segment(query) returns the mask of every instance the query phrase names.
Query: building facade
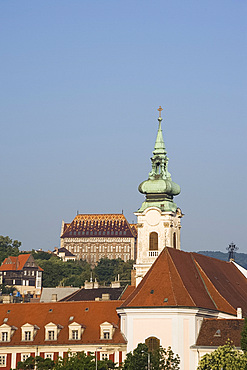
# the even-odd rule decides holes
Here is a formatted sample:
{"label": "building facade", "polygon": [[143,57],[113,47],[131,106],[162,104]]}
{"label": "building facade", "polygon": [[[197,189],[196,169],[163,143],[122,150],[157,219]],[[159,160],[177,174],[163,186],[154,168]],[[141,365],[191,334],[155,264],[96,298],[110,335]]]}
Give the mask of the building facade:
{"label": "building facade", "polygon": [[136,241],[135,228],[129,224],[123,214],[78,214],[73,221],[69,224],[63,222],[61,234],[61,248],[65,248],[79,259],[85,260],[89,263],[93,265],[103,258],[115,259],[120,258],[125,261],[131,260],[135,260],[135,245]]}
{"label": "building facade", "polygon": [[126,353],[126,340],[120,330],[120,321],[115,309],[122,301],[108,301],[104,302],[73,302],[39,303],[9,304],[0,304],[0,368],[8,370],[16,368],[18,361],[23,361],[31,356],[39,356],[56,360],[58,356],[63,357],[67,356],[67,352],[75,353],[83,351],[87,354],[93,354],[100,360],[109,359],[116,363],[121,363]]}
{"label": "building facade", "polygon": [[36,264],[35,260],[31,254],[22,254],[17,257],[10,256],[5,259],[0,267],[0,284],[4,284],[10,286],[14,286],[20,293],[25,295],[29,294],[35,297],[39,297],[41,295],[42,283],[42,275],[43,269]]}

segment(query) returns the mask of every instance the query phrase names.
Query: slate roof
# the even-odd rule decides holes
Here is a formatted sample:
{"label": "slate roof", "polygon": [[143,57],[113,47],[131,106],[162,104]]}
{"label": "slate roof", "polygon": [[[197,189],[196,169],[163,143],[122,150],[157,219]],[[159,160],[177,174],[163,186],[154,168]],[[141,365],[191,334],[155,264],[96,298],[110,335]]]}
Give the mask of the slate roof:
{"label": "slate roof", "polygon": [[198,307],[215,310],[231,314],[236,316],[236,308],[241,307],[243,311],[243,315],[247,316],[247,280],[244,276],[233,263],[224,261],[194,253],[185,252],[171,248],[165,248],[161,253],[143,279],[134,291],[125,301],[121,307],[151,307],[155,306],[164,307]]}
{"label": "slate roof", "polygon": [[[23,269],[28,260],[31,256],[31,254],[21,254],[17,257],[13,256],[10,256],[6,258],[5,259],[0,267],[0,271],[18,271]],[[36,265],[40,271],[43,271],[43,269],[38,266]]]}
{"label": "slate roof", "polygon": [[65,297],[60,300],[62,302],[67,301],[94,301],[96,297],[97,298],[102,298],[102,294],[109,294],[110,298],[110,300],[118,300],[122,293],[125,288],[125,287],[116,288],[104,287],[99,287],[101,288],[86,289],[82,288],[71,294],[66,297]]}
{"label": "slate roof", "polygon": [[243,329],[244,323],[244,319],[204,319],[197,339],[195,347],[216,347],[220,346],[225,345],[228,339],[232,342],[235,347],[241,347],[241,333]]}
{"label": "slate roof", "polygon": [[[17,328],[14,333],[8,345],[14,345],[27,346],[27,341],[23,342],[21,336],[21,326],[27,323],[33,325],[37,325],[39,329],[33,341],[28,343],[34,345],[47,345],[48,341],[45,338],[44,326],[51,322],[61,327],[61,330],[56,341],[51,341],[50,344],[55,345],[72,343],[69,339],[69,330],[68,325],[75,322],[85,327],[81,340],[72,340],[74,344],[103,344],[107,343],[118,344],[125,344],[126,341],[120,330],[120,320],[115,310],[119,305],[119,301],[101,301],[99,302],[67,302],[45,303],[40,303],[4,304],[0,305],[0,325],[4,324],[4,319],[8,318],[6,324]],[[113,324],[115,328],[113,339],[110,340],[100,339],[100,325],[106,321]],[[0,342],[0,347],[6,347],[6,342]]]}
{"label": "slate roof", "polygon": [[63,232],[62,233],[61,238],[76,237],[87,237],[85,238],[92,237],[135,237],[134,232],[123,214],[78,214],[75,218],[70,224],[64,224]]}
{"label": "slate roof", "polygon": [[57,287],[55,288],[43,288],[42,291],[41,295],[40,302],[51,302],[52,300],[53,294],[56,294],[57,296],[57,301],[63,300],[61,299],[65,297],[66,297],[79,290],[79,287]]}
{"label": "slate roof", "polygon": [[77,257],[73,254],[67,249],[63,247],[61,249],[60,247],[57,251],[58,255],[60,253],[65,253],[65,256],[68,257]]}

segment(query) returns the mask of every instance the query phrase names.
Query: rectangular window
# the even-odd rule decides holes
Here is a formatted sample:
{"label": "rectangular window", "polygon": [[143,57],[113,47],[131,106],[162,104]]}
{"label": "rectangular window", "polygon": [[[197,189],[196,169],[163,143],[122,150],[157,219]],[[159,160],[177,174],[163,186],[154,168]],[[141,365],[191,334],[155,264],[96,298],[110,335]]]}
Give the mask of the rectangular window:
{"label": "rectangular window", "polygon": [[110,339],[110,333],[108,331],[103,333],[104,335],[104,339]]}
{"label": "rectangular window", "polygon": [[109,358],[109,357],[108,353],[101,353],[101,358],[104,362],[104,360],[108,360]]}
{"label": "rectangular window", "polygon": [[79,338],[78,330],[72,330],[72,339],[74,340],[78,340]]}
{"label": "rectangular window", "polygon": [[1,367],[5,367],[6,365],[6,355],[0,355],[0,365]]}
{"label": "rectangular window", "polygon": [[35,271],[33,269],[32,274],[33,277],[35,275]]}
{"label": "rectangular window", "polygon": [[53,353],[45,353],[45,359],[48,358],[52,360],[53,360]]}
{"label": "rectangular window", "polygon": [[21,354],[21,361],[23,362],[27,360],[30,356],[30,353],[26,354]]}
{"label": "rectangular window", "polygon": [[1,340],[4,341],[8,341],[8,332],[2,332]]}
{"label": "rectangular window", "polygon": [[24,337],[25,339],[24,340],[26,341],[30,341],[31,339],[31,331],[25,331]]}
{"label": "rectangular window", "polygon": [[55,338],[55,332],[53,331],[48,331],[48,340],[54,340]]}

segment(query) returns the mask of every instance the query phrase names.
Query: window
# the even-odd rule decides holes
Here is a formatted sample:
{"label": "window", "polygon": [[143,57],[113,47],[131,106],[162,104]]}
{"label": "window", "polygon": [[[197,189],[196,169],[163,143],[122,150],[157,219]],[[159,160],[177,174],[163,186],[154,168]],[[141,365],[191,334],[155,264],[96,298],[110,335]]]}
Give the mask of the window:
{"label": "window", "polygon": [[8,332],[2,332],[2,335],[1,340],[4,341],[8,341]]}
{"label": "window", "polygon": [[145,344],[147,345],[149,351],[152,352],[156,350],[160,347],[160,340],[158,338],[154,337],[150,337],[145,340]]}
{"label": "window", "polygon": [[33,269],[32,274],[33,277],[35,275],[35,271]]}
{"label": "window", "polygon": [[49,330],[48,333],[48,340],[54,340],[55,338],[55,332],[53,330]]}
{"label": "window", "polygon": [[22,354],[21,357],[21,361],[23,362],[27,360],[30,356],[30,353],[26,354]]}
{"label": "window", "polygon": [[106,331],[103,333],[104,339],[110,339],[110,332],[109,331]]}
{"label": "window", "polygon": [[27,275],[27,271],[24,271],[24,275]]}
{"label": "window", "polygon": [[176,234],[174,231],[173,236],[173,246],[176,250]]}
{"label": "window", "polygon": [[31,331],[25,331],[24,334],[24,340],[27,341],[31,341]]}
{"label": "window", "polygon": [[158,234],[156,232],[152,232],[151,234],[150,232],[149,239],[149,250],[153,250],[151,251],[156,250],[157,252],[158,248]]}
{"label": "window", "polygon": [[45,353],[45,360],[47,358],[53,360],[53,353]]}
{"label": "window", "polygon": [[103,360],[109,360],[109,356],[108,353],[101,353],[101,360],[105,361]]}
{"label": "window", "polygon": [[74,340],[78,340],[79,339],[79,335],[78,330],[72,330],[72,339]]}
{"label": "window", "polygon": [[6,365],[6,355],[0,355],[0,365],[1,367],[5,367]]}

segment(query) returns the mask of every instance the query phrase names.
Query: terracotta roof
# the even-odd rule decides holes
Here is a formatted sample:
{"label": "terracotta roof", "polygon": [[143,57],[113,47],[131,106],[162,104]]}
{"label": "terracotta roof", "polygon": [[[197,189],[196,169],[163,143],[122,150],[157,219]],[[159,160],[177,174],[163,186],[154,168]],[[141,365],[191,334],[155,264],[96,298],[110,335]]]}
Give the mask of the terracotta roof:
{"label": "terracotta roof", "polygon": [[204,319],[196,342],[197,347],[216,347],[227,344],[226,343],[229,338],[237,348],[241,346],[241,334],[244,324],[244,319]]}
{"label": "terracotta roof", "polygon": [[[119,305],[119,301],[101,301],[99,302],[68,302],[40,303],[4,304],[0,305],[0,325],[4,324],[4,319],[9,318],[5,324],[19,328],[14,333],[11,339],[10,345],[19,345],[24,346],[28,343],[21,341],[21,326],[27,323],[32,325],[36,325],[40,328],[37,333],[31,344],[36,345],[48,344],[44,337],[44,326],[51,322],[62,327],[57,340],[51,342],[53,345],[69,343],[69,330],[68,325],[74,322],[76,322],[86,327],[80,340],[73,340],[73,343],[83,344],[106,343],[112,343],[125,344],[126,342],[119,328],[120,320],[115,310]],[[104,340],[100,339],[100,325],[106,321],[113,324],[116,328],[112,340]],[[1,342],[0,346],[6,346],[6,343]]]}
{"label": "terracotta roof", "polygon": [[66,228],[64,226],[64,231],[60,238],[75,237],[125,237],[134,237],[133,231],[128,222],[123,214],[78,214],[75,218]]}
{"label": "terracotta roof", "polygon": [[[31,257],[32,259],[31,254],[20,254],[18,257],[10,256],[6,258],[5,259],[0,267],[0,271],[11,271],[22,270],[30,257]],[[36,265],[36,267],[38,267],[40,271],[43,271],[43,269]]]}
{"label": "terracotta roof", "polygon": [[66,297],[61,299],[60,302],[63,301],[94,301],[96,297],[97,298],[102,298],[102,294],[109,294],[109,299],[112,300],[118,300],[122,293],[124,289],[124,287],[115,288],[107,287],[99,287],[101,288],[85,289],[83,288],[73,293]]}
{"label": "terracotta roof", "polygon": [[185,252],[171,248],[165,248],[161,253],[143,279],[134,291],[126,300],[121,307],[175,306],[198,307],[216,310],[235,315],[237,307],[241,307],[245,315],[247,315],[247,280],[241,272],[235,267],[233,263],[224,261],[194,253]]}
{"label": "terracotta roof", "polygon": [[126,300],[131,293],[135,290],[135,286],[129,285],[128,285],[125,290],[124,290],[122,294],[122,295],[118,298],[122,300]]}

